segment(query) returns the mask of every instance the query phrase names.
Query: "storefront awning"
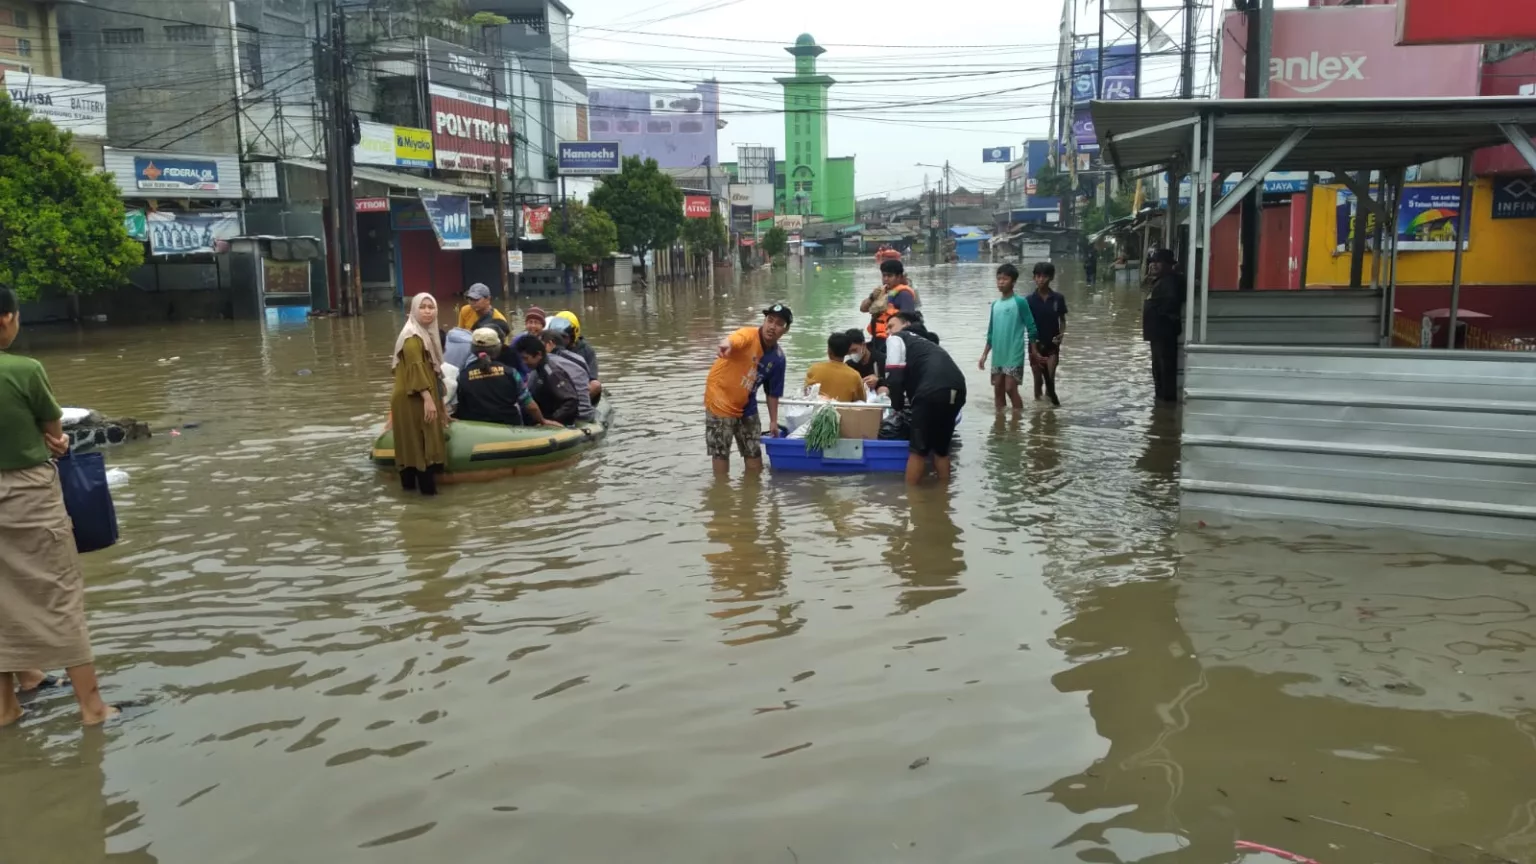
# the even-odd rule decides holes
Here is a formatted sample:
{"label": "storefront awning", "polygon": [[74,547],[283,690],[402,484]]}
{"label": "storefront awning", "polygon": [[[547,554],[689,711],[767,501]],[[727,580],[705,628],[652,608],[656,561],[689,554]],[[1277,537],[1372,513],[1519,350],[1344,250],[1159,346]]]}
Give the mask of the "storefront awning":
{"label": "storefront awning", "polygon": [[[400,171],[396,171],[375,167],[355,166],[353,170],[354,179],[376,183],[390,187],[448,194],[463,195],[489,194],[489,178],[487,178],[487,187],[470,187]],[[326,166],[322,163],[305,160],[284,160],[284,164],[293,165],[322,173],[326,172]]]}

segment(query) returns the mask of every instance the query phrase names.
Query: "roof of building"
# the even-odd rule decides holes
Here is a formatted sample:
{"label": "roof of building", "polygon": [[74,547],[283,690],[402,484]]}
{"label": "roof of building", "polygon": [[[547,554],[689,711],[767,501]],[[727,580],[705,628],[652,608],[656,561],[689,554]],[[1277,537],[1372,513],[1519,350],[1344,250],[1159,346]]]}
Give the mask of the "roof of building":
{"label": "roof of building", "polygon": [[810,33],[802,33],[797,38],[795,42],[796,46],[808,46],[817,44],[814,38]]}

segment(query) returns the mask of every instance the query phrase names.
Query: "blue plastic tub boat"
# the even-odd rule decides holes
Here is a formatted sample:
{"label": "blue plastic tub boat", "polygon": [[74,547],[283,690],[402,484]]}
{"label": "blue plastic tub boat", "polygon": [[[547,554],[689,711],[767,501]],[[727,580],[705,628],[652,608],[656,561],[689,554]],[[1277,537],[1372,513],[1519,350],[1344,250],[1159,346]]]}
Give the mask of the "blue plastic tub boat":
{"label": "blue plastic tub boat", "polygon": [[764,438],[762,442],[772,468],[776,471],[796,471],[818,473],[854,473],[887,472],[900,473],[905,470],[909,449],[908,441],[898,440],[871,440],[843,439],[836,446],[820,452],[807,452],[805,439]]}

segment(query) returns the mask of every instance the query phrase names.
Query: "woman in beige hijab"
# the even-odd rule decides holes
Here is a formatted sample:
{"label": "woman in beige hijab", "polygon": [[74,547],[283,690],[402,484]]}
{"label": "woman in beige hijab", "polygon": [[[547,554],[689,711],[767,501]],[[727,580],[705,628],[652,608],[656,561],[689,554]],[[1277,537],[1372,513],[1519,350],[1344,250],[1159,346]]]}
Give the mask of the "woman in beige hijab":
{"label": "woman in beige hijab", "polygon": [[42,366],[36,360],[7,353],[20,328],[19,306],[15,292],[0,286],[0,728],[18,721],[23,713],[16,692],[16,676],[40,669],[65,667],[86,725],[98,725],[119,712],[104,702],[99,691],[86,622],[84,583],[54,458],[66,452],[69,445],[61,426],[61,411],[52,394]]}
{"label": "woman in beige hijab", "polygon": [[412,298],[408,320],[397,338],[392,359],[394,382],[391,403],[396,465],[404,490],[420,490],[423,495],[436,495],[437,479],[446,461],[445,433],[447,417],[440,395],[442,348],[436,324],[437,302],[429,293],[419,293]]}

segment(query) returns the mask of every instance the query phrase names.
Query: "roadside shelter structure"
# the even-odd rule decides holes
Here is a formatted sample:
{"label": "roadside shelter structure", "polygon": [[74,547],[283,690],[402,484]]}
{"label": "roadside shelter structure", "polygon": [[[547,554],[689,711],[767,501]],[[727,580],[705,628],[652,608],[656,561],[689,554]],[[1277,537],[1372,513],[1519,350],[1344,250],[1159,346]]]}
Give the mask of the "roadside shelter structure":
{"label": "roadside shelter structure", "polygon": [[[1484,147],[1512,144],[1536,170],[1536,98],[1309,100],[1136,100],[1092,103],[1094,121],[1109,160],[1122,172],[1163,166],[1191,176],[1186,284],[1181,506],[1189,512],[1528,539],[1536,534],[1536,355],[1508,352],[1391,348],[1398,202],[1408,167],[1445,157],[1464,157],[1462,202],[1469,202],[1471,153]],[[1254,192],[1267,173],[1280,170],[1330,171],[1349,185],[1364,211],[1375,214],[1391,253],[1374,256],[1369,288],[1335,290],[1237,291],[1198,276],[1210,270],[1212,226]],[[1462,204],[1450,297],[1450,329],[1456,328],[1468,212]],[[1220,195],[1223,176],[1241,172],[1244,178],[1228,194]]]}

